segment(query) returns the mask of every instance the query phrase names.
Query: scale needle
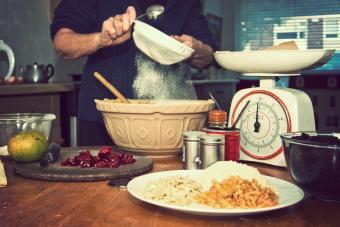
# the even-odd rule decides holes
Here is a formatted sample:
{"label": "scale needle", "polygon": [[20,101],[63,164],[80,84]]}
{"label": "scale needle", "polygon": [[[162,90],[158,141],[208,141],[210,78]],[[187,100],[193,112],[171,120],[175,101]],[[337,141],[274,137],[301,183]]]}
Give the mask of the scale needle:
{"label": "scale needle", "polygon": [[260,126],[259,119],[259,115],[258,114],[259,110],[258,112],[259,107],[259,103],[257,103],[256,114],[256,116],[254,126],[254,132],[259,133],[259,129],[261,125]]}

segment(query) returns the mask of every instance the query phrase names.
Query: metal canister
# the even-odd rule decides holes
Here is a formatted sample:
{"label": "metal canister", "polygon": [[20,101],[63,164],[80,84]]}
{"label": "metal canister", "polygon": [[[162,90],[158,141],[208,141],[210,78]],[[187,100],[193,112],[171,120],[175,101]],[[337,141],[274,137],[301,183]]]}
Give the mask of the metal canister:
{"label": "metal canister", "polygon": [[201,136],[206,134],[205,132],[197,131],[188,131],[183,134],[183,160],[182,158],[184,169],[198,169],[198,164],[197,160],[199,155],[200,137]]}
{"label": "metal canister", "polygon": [[218,161],[224,161],[225,159],[225,137],[222,135],[211,134],[207,134],[200,137],[200,146],[199,159],[200,157],[199,169],[204,169],[208,167]]}
{"label": "metal canister", "polygon": [[240,130],[236,128],[226,128],[225,130],[221,130],[208,128],[205,128],[202,130],[208,134],[217,134],[224,135],[225,137],[225,159],[226,161],[230,160],[235,161],[239,161],[240,157]]}

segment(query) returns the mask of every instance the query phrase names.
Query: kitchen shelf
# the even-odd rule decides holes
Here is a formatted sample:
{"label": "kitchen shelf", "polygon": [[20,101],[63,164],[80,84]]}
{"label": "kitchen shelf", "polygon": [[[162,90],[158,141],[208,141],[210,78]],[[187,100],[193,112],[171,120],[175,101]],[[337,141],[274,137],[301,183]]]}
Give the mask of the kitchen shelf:
{"label": "kitchen shelf", "polygon": [[7,113],[52,113],[56,115],[56,118],[52,132],[52,140],[66,146],[70,145],[70,124],[69,120],[71,116],[76,116],[78,93],[81,83],[79,82],[67,82],[63,83],[51,83],[31,84],[9,85],[0,85],[0,101],[1,105],[0,114]]}

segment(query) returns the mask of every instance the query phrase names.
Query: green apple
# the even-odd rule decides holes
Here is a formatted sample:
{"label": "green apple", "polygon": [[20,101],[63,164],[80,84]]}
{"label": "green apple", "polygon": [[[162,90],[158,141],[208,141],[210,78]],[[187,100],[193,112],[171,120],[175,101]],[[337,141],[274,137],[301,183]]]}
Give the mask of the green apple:
{"label": "green apple", "polygon": [[35,130],[31,131],[29,131],[21,132],[11,137],[8,143],[8,152],[11,158],[16,161],[25,162],[32,162],[41,159],[45,152],[48,146],[46,137],[39,131]]}

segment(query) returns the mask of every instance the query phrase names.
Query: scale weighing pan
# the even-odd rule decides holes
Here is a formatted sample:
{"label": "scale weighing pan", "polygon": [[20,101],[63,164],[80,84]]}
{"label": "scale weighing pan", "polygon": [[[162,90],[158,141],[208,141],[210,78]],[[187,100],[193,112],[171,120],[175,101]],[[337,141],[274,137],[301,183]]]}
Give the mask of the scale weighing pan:
{"label": "scale weighing pan", "polygon": [[151,26],[143,22],[136,20],[134,27],[133,38],[136,45],[142,52],[154,60],[162,64],[167,65],[175,64],[188,58],[194,53],[194,50],[186,45],[178,41],[170,36]]}
{"label": "scale weighing pan", "polygon": [[254,87],[238,90],[233,97],[230,109],[229,120],[230,125],[234,124],[236,118],[240,113],[244,105],[250,101],[246,114],[243,115],[236,126],[241,131],[240,150],[240,160],[259,162],[284,167],[286,166],[280,134],[297,131],[315,131],[315,122],[313,106],[310,98],[305,92],[294,89],[282,87],[277,88],[275,78],[279,76],[287,76],[300,75],[301,71],[318,67],[326,63],[333,55],[335,50],[312,49],[310,50],[294,50],[273,50],[233,52],[227,51],[219,51],[215,52],[214,56],[218,64],[225,69],[238,72],[248,76],[258,76],[260,81],[259,87]]}
{"label": "scale weighing pan", "polygon": [[312,49],[308,50],[275,50],[253,51],[238,51],[234,52],[230,51],[216,51],[214,54],[215,59],[220,66],[227,70],[233,71],[252,76],[271,76],[279,74],[293,74],[297,75],[303,70],[307,70],[319,67],[328,62],[333,55],[335,51],[334,49]]}

